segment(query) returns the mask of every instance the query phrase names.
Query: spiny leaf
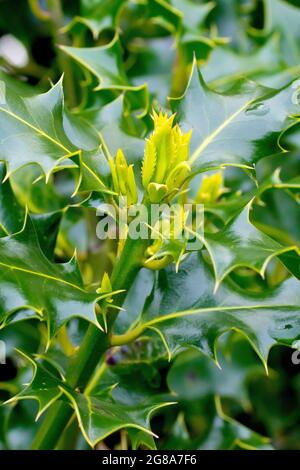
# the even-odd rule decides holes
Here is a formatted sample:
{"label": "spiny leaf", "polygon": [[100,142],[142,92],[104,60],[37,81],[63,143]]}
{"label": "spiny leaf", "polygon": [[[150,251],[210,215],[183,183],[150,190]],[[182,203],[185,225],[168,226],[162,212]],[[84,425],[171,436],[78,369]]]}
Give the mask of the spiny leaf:
{"label": "spiny leaf", "polygon": [[249,408],[250,402],[249,398],[248,383],[250,377],[255,375],[257,377],[260,375],[265,376],[265,372],[249,343],[242,336],[235,334],[224,336],[224,340],[219,343],[218,354],[220,369],[208,358],[197,351],[192,350],[184,351],[175,358],[168,373],[167,380],[170,390],[175,393],[178,400],[182,402],[186,400],[190,402],[203,399],[208,396],[216,395],[222,398],[230,398],[243,405],[245,409]]}
{"label": "spiny leaf", "polygon": [[[139,136],[145,132],[143,125],[135,119],[133,115],[128,113],[126,109],[126,99],[124,95],[120,95],[119,97],[104,106],[97,105],[80,113],[83,119],[87,121],[96,129],[100,136],[103,151],[107,157],[114,156],[120,147],[125,154],[129,156],[133,159],[141,158],[144,146],[144,140]],[[137,132],[132,132],[133,128]]]}
{"label": "spiny leaf", "polygon": [[204,437],[190,437],[184,421],[184,416],[180,413],[174,425],[169,438],[163,447],[166,449],[179,450],[183,449],[200,450],[239,450],[243,449],[252,450],[271,450],[270,440],[267,438],[253,431],[249,428],[225,415],[221,407],[220,400],[216,398],[217,404],[214,415],[210,424],[208,431]]}
{"label": "spiny leaf", "polygon": [[[62,80],[61,80],[46,93],[24,98],[11,89],[9,85],[4,82],[4,96],[0,104],[0,159],[6,161],[9,175],[17,169],[30,163],[35,163],[41,168],[48,178],[51,172],[60,164],[69,165],[73,163],[68,159],[81,149],[70,141],[74,136],[75,121],[65,116],[64,110]],[[81,148],[85,148],[88,133],[84,133],[86,142],[82,144]],[[95,136],[91,131],[93,140]],[[69,131],[67,135],[65,128]],[[97,139],[92,142],[97,142]]]}
{"label": "spiny leaf", "polygon": [[63,51],[90,71],[98,79],[99,83],[95,90],[107,89],[120,90],[144,91],[146,100],[147,86],[143,85],[139,87],[131,86],[126,75],[122,59],[121,47],[118,35],[117,33],[112,41],[108,45],[86,48],[80,48],[65,46],[60,46]]}
{"label": "spiny leaf", "polygon": [[128,406],[116,403],[108,399],[104,399],[100,396],[87,396],[73,392],[63,390],[74,407],[81,430],[87,442],[93,447],[110,434],[120,429],[133,428],[147,433],[153,436],[150,426],[150,419],[151,415],[154,411],[170,404],[171,403],[155,403],[151,402],[138,405]]}
{"label": "spiny leaf", "polygon": [[[278,33],[272,36],[263,46],[259,47],[252,53],[239,53],[227,46],[215,48],[212,52],[209,60],[201,69],[204,79],[211,88],[221,91],[232,86],[234,82],[239,80],[244,77],[255,79],[260,82],[262,77],[269,76],[273,77],[275,73],[282,70],[282,60],[280,56],[279,45],[279,38]],[[287,83],[292,79],[287,78]]]}
{"label": "spiny leaf", "polygon": [[161,271],[152,293],[146,303],[140,322],[142,331],[151,328],[158,329],[165,339],[167,347],[171,353],[188,346],[196,348],[216,359],[216,342],[219,336],[229,330],[237,330],[247,337],[266,367],[266,363],[270,348],[276,344],[282,344],[291,345],[300,335],[300,316],[299,281],[293,278],[289,279],[276,288],[265,288],[262,293],[247,293],[230,281],[223,281],[218,291],[214,295],[214,280],[208,269],[198,255],[193,254],[181,264],[177,274],[172,268]]}
{"label": "spiny leaf", "polygon": [[36,420],[57,400],[67,400],[74,407],[79,424],[85,438],[92,448],[101,440],[120,429],[128,429],[129,436],[132,441],[135,448],[144,443],[150,448],[154,448],[153,434],[150,427],[150,418],[154,411],[172,403],[161,396],[150,396],[142,402],[138,404],[128,404],[116,401],[111,394],[116,385],[105,387],[94,396],[84,395],[71,389],[66,381],[53,366],[51,370],[45,367],[45,363],[33,359],[25,354],[20,352],[31,364],[33,369],[33,377],[29,384],[19,393],[6,403],[13,403],[20,400],[34,400],[38,401],[39,409]]}
{"label": "spiny leaf", "polygon": [[[214,268],[216,280],[216,289],[225,277],[233,270],[238,267],[243,266],[253,269],[258,272],[263,276],[270,260],[275,257],[288,251],[298,250],[296,246],[283,246],[266,235],[257,229],[251,223],[249,219],[249,212],[251,208],[251,204],[247,204],[249,205],[236,217],[228,223],[224,229],[216,233],[207,233],[202,240],[210,255]],[[299,263],[300,261],[300,256],[298,255]]]}
{"label": "spiny leaf", "polygon": [[[6,171],[4,163],[0,163],[0,227],[4,236],[12,235],[21,230],[24,224],[25,210],[20,204],[11,188],[10,179],[6,179]],[[32,215],[32,220],[38,237],[39,243],[44,253],[49,259],[53,259],[54,250],[60,222],[62,213],[59,211],[50,213],[36,214]]]}
{"label": "spiny leaf", "polygon": [[80,16],[76,16],[65,28],[65,31],[72,31],[76,34],[80,30],[80,26],[82,26],[90,29],[95,40],[96,40],[101,32],[105,29],[111,29],[117,27],[119,18],[122,8],[127,2],[127,0],[103,0],[99,3],[88,0],[81,0],[81,7]]}
{"label": "spiny leaf", "polygon": [[2,278],[2,295],[0,299],[1,322],[5,323],[10,320],[10,316],[21,309],[34,310],[39,317],[47,320],[49,329],[49,336],[52,337],[62,325],[72,317],[77,316],[97,324],[94,305],[98,297],[96,293],[89,292],[84,288],[80,272],[75,257],[65,264],[59,264],[53,263],[46,258],[40,247],[37,235],[29,216],[27,216],[22,230],[16,234],[0,239],[0,270]]}
{"label": "spiny leaf", "polygon": [[199,26],[203,23],[207,16],[210,12],[215,6],[214,2],[209,2],[205,4],[200,4],[194,3],[189,0],[171,0],[172,5],[179,11],[182,17],[182,24],[186,30],[195,32],[199,32]]}
{"label": "spiny leaf", "polygon": [[264,0],[265,8],[265,29],[267,33],[274,30],[280,31],[283,57],[286,62],[290,65],[295,65],[299,64],[300,54],[299,50],[300,38],[299,26],[300,16],[300,8],[283,0]]}
{"label": "spiny leaf", "polygon": [[33,369],[33,377],[31,381],[22,391],[6,402],[7,403],[12,403],[19,400],[32,399],[37,401],[39,409],[36,418],[36,420],[60,397],[62,393],[59,387],[62,381],[62,377],[55,375],[45,368],[41,363],[34,360],[23,352],[19,351],[20,354],[28,361],[29,361]]}
{"label": "spiny leaf", "polygon": [[108,172],[108,163],[101,147],[99,150],[90,152],[83,152],[73,157],[73,161],[77,164],[78,168],[76,175],[77,181],[73,196],[79,192],[87,192],[96,191],[111,194],[115,193],[109,189],[107,180]]}
{"label": "spiny leaf", "polygon": [[278,144],[281,136],[287,128],[297,121],[291,117],[300,113],[300,106],[292,103],[294,90],[290,85],[278,90],[274,90],[258,86],[253,82],[241,81],[225,94],[219,94],[208,88],[198,71],[195,62],[194,63],[188,86],[182,98],[171,99],[171,106],[177,113],[177,118],[184,129],[192,131],[190,163],[195,171],[202,171],[229,165],[253,168],[253,164],[264,157],[282,151]]}
{"label": "spiny leaf", "polygon": [[236,449],[253,450],[258,449],[271,450],[270,439],[259,434],[253,431],[244,425],[236,421],[225,415],[220,404],[217,407],[217,413],[210,430],[205,440],[198,445],[197,449],[202,450],[217,450],[215,449],[224,450]]}

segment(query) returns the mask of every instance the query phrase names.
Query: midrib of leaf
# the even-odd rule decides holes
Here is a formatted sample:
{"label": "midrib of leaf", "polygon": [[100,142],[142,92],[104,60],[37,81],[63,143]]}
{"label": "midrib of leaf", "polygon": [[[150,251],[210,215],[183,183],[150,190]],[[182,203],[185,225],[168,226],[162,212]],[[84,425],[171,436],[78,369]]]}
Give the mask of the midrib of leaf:
{"label": "midrib of leaf", "polygon": [[224,312],[228,311],[245,310],[245,311],[250,310],[258,310],[256,309],[264,310],[268,310],[276,308],[278,309],[285,308],[295,308],[295,306],[289,305],[273,304],[268,306],[267,305],[263,305],[257,304],[259,305],[243,306],[231,306],[217,307],[219,306],[214,307],[186,310],[178,312],[171,313],[154,319],[147,322],[143,325],[145,329],[152,326],[171,319],[185,317],[183,316],[195,315],[203,313],[214,312],[219,311]]}
{"label": "midrib of leaf", "polygon": [[226,127],[228,125],[243,111],[253,102],[253,100],[249,100],[251,101],[246,102],[243,106],[236,111],[230,116],[218,127],[209,135],[204,139],[202,143],[198,146],[191,156],[190,158],[190,162],[193,163],[210,144]]}
{"label": "midrib of leaf", "polygon": [[82,160],[82,164],[93,177],[98,181],[100,186],[105,188],[105,184],[104,184],[96,173],[83,161]]}
{"label": "midrib of leaf", "polygon": [[58,141],[56,140],[39,128],[31,124],[13,112],[1,107],[0,110],[1,111],[9,115],[23,124],[32,129],[38,134],[47,139],[64,150],[67,154],[71,154],[73,152],[72,151],[68,149],[62,144]]}
{"label": "midrib of leaf", "polygon": [[4,232],[6,235],[7,236],[11,235],[10,234],[6,227],[1,223],[0,222],[0,227]]}
{"label": "midrib of leaf", "polygon": [[78,286],[67,281],[63,279],[54,277],[55,276],[48,275],[44,273],[28,270],[30,269],[23,268],[16,266],[7,264],[0,261],[0,266],[2,266],[12,270],[15,270],[28,273],[29,274],[48,279],[53,280],[57,282],[65,284],[70,286],[85,293],[86,291]]}

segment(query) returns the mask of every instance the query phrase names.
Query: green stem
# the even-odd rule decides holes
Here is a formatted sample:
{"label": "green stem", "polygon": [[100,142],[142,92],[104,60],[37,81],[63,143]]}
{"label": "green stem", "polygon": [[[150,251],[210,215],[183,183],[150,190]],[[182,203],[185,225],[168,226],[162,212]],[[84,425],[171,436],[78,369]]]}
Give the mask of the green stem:
{"label": "green stem", "polygon": [[128,344],[134,341],[144,332],[146,328],[145,325],[138,325],[138,326],[121,335],[112,335],[111,338],[111,346],[119,346],[123,345]]}
{"label": "green stem", "polygon": [[[64,17],[62,9],[60,0],[49,0],[47,2],[50,14],[52,29],[52,35],[54,42],[56,46],[61,45],[68,45],[69,42],[67,36],[61,31],[64,26]],[[66,98],[70,107],[75,107],[77,103],[76,92],[75,84],[73,74],[72,64],[69,58],[59,48],[57,52],[57,56],[58,64],[60,69],[64,74],[64,82],[66,93]]]}
{"label": "green stem", "polygon": [[[67,384],[83,392],[89,382],[103,355],[110,348],[110,334],[106,334],[93,325],[90,325],[79,349],[66,375]],[[112,272],[111,281],[113,290],[125,289],[125,291],[117,295],[115,299],[115,303],[120,306],[123,304],[127,293],[142,265],[143,256],[148,243],[147,240],[133,240],[128,238],[125,243],[122,253]],[[41,426],[31,447],[39,450],[54,449],[64,429],[72,417],[73,411],[69,404],[62,401],[58,401],[53,405]],[[118,314],[115,310],[108,311],[108,330],[110,332]]]}

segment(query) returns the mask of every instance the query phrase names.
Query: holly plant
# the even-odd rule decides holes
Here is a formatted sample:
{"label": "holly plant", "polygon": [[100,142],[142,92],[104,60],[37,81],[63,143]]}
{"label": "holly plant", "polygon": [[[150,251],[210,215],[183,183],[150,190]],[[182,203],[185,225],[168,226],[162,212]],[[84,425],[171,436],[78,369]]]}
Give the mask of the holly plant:
{"label": "holly plant", "polygon": [[18,3],[18,15],[13,13],[10,0],[2,0],[0,9],[0,449],[289,449],[299,448],[300,360],[300,160],[300,9],[297,0],[240,0],[211,2],[203,0],[23,0]]}

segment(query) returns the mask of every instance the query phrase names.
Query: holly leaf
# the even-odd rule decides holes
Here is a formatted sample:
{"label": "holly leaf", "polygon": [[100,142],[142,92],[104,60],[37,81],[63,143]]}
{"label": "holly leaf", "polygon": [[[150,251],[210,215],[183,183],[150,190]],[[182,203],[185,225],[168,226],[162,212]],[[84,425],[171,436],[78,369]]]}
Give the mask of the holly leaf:
{"label": "holly leaf", "polygon": [[202,442],[200,442],[196,448],[199,450],[225,450],[236,449],[253,450],[258,449],[271,450],[270,439],[255,432],[240,423],[225,415],[221,407],[219,400],[217,398],[217,411],[216,416],[206,437]]}
{"label": "holly leaf", "polygon": [[116,34],[110,43],[103,46],[89,47],[82,48],[66,46],[59,46],[63,51],[94,75],[97,79],[99,83],[95,90],[130,90],[137,91],[144,90],[147,95],[147,85],[144,85],[137,87],[130,85],[128,78],[126,74],[122,57],[122,53],[121,46],[118,34]]}
{"label": "holly leaf", "polygon": [[74,17],[70,23],[65,27],[65,31],[74,31],[77,35],[83,25],[84,28],[89,28],[93,35],[94,40],[96,40],[101,32],[106,29],[115,29],[118,24],[118,20],[123,8],[127,2],[127,0],[104,0],[99,3],[98,1],[81,0],[80,16]]}
{"label": "holly leaf", "polygon": [[90,396],[80,394],[73,391],[69,391],[63,390],[70,401],[75,410],[80,428],[87,442],[92,448],[100,441],[112,433],[121,429],[132,428],[147,433],[151,436],[155,436],[150,428],[150,416],[157,410],[168,405],[173,404],[173,402],[157,403],[151,401],[141,404],[129,405],[120,404],[104,397]]}
{"label": "holly leaf", "polygon": [[74,120],[64,112],[62,80],[61,80],[47,92],[36,96],[23,97],[4,82],[0,104],[0,159],[7,163],[7,177],[17,169],[31,163],[37,164],[46,175],[47,180],[53,170],[59,166],[75,166],[69,158],[82,149],[90,150],[91,140],[96,145],[98,141],[94,133],[90,130],[90,139],[85,128],[85,136],[84,143],[79,147],[78,136],[74,144],[71,139],[78,135]]}
{"label": "holly leaf", "polygon": [[205,399],[205,397],[217,395],[223,398],[230,398],[243,405],[245,409],[249,408],[250,400],[247,386],[249,378],[253,376],[265,375],[265,372],[255,353],[247,341],[239,335],[225,335],[224,341],[219,341],[221,342],[218,353],[220,369],[208,358],[197,351],[189,350],[183,352],[176,357],[169,370],[167,380],[170,389],[180,401],[190,403]]}
{"label": "holly leaf", "polygon": [[239,331],[247,338],[267,368],[267,360],[270,348],[276,344],[282,344],[291,345],[300,336],[300,328],[299,311],[300,307],[299,290],[299,281],[294,278],[290,278],[275,288],[266,288],[260,293],[250,293],[239,287],[230,280],[223,282],[218,291],[214,294],[214,279],[204,262],[198,255],[194,254],[182,263],[177,274],[173,268],[161,271],[153,290],[147,301],[138,326],[139,334],[146,330],[153,330],[159,334],[168,350],[170,355],[184,347],[192,347],[197,349],[217,360],[216,353],[217,338],[225,332],[231,330]]}
{"label": "holly leaf", "polygon": [[253,168],[255,163],[262,158],[283,151],[278,143],[285,130],[295,122],[291,117],[300,113],[299,105],[293,104],[293,95],[295,91],[290,85],[278,90],[274,90],[262,87],[253,82],[241,81],[225,94],[217,93],[207,87],[194,62],[189,82],[184,95],[180,98],[171,98],[171,108],[177,112],[177,118],[184,130],[193,130],[191,142],[191,152],[190,161],[195,172],[203,171],[228,165]]}
{"label": "holly leaf", "polygon": [[150,93],[156,97],[162,105],[165,103],[166,98],[170,93],[172,74],[172,70],[176,56],[176,51],[173,47],[173,39],[168,36],[164,38],[157,38],[143,41],[143,43],[131,45],[131,54],[134,60],[133,66],[129,69],[128,74],[133,83],[137,86],[139,86],[146,82],[147,82]]}
{"label": "holly leaf", "polygon": [[[102,396],[109,389],[112,400],[116,403],[129,409],[133,409],[137,406],[140,410],[144,407],[161,404],[158,409],[170,403],[173,399],[168,390],[165,391],[164,380],[156,366],[160,363],[165,363],[165,356],[157,354],[154,344],[146,339],[145,344],[135,344],[113,349],[107,354],[106,364],[101,365],[99,371],[101,370],[101,377],[93,382],[93,386],[89,390],[89,395],[97,397]],[[145,444],[147,448],[156,449],[154,435],[138,428],[128,428],[128,433],[133,448],[137,448]],[[164,353],[163,349],[159,343],[157,348]]]}
{"label": "holly leaf", "polygon": [[8,180],[4,181],[6,174],[6,169],[4,164],[0,162],[0,236],[6,236],[10,234],[14,233],[20,230],[23,224],[24,218],[24,210],[19,204],[14,196],[11,186]]}
{"label": "holly leaf", "polygon": [[[8,236],[20,231],[24,225],[25,210],[20,204],[11,188],[10,179],[7,179],[5,165],[0,162],[0,199],[1,203],[0,210],[0,226],[3,236]],[[35,214],[31,216],[32,221],[36,231],[40,246],[41,246],[44,253],[49,259],[53,258],[54,251],[61,217],[61,211],[51,212],[52,213]]]}
{"label": "holly leaf", "polygon": [[190,0],[172,0],[172,5],[177,9],[181,16],[180,29],[178,29],[178,33],[181,49],[186,57],[188,62],[192,62],[194,54],[200,61],[207,57],[211,50],[216,46],[217,42],[222,42],[222,39],[213,37],[213,31],[207,31],[205,27],[205,22],[209,14],[215,7],[215,2],[208,2],[204,4],[195,3]]}
{"label": "holly leaf", "polygon": [[23,309],[33,310],[38,318],[47,320],[49,337],[50,339],[66,321],[75,316],[83,318],[99,326],[95,314],[94,305],[99,297],[96,293],[88,292],[84,287],[75,255],[68,263],[60,264],[51,262],[42,251],[36,231],[29,216],[27,214],[22,230],[15,234],[0,239],[0,270],[2,282],[2,294],[0,300],[1,324],[11,321],[11,315]]}
{"label": "holly leaf", "polygon": [[[233,83],[245,77],[259,81],[267,75],[273,76],[275,73],[281,71],[283,66],[282,60],[280,56],[279,43],[279,38],[278,34],[274,34],[264,45],[259,47],[251,53],[244,53],[238,52],[228,46],[218,47],[213,50],[207,63],[202,66],[201,70],[204,80],[212,88],[219,91],[225,90],[229,87],[232,87]],[[292,78],[287,78],[288,83]]]}
{"label": "holly leaf", "polygon": [[268,264],[273,258],[289,251],[297,250],[297,246],[283,246],[259,230],[250,222],[249,213],[251,206],[251,202],[218,233],[208,233],[201,239],[209,253],[212,261],[216,280],[216,285],[215,290],[219,287],[223,279],[233,270],[242,266],[250,268],[256,271],[263,277]]}
{"label": "holly leaf", "polygon": [[281,40],[282,54],[285,61],[290,65],[298,65],[300,58],[300,52],[299,48],[300,40],[299,24],[300,20],[300,9],[296,6],[282,0],[264,0],[265,12],[265,31],[268,33],[275,30],[279,31],[281,34]]}
{"label": "holly leaf", "polygon": [[32,399],[38,401],[38,412],[36,417],[36,421],[62,394],[62,393],[58,386],[61,384],[63,378],[46,369],[42,363],[35,361],[29,356],[24,353],[25,352],[17,351],[31,364],[33,371],[33,377],[30,383],[20,392],[6,402],[6,404],[13,403],[20,400]]}
{"label": "holly leaf", "polygon": [[[62,211],[51,213],[30,215],[18,203],[11,189],[9,179],[0,185],[0,197],[3,203],[0,218],[3,235],[0,239],[0,270],[2,282],[2,289],[0,299],[0,324],[3,328],[6,324],[33,316],[41,320],[46,320],[48,327],[48,342],[55,335],[62,325],[74,317],[79,317],[91,322],[100,327],[95,312],[95,303],[107,295],[97,293],[94,286],[93,290],[88,290],[84,285],[75,252],[69,262],[60,264],[53,262],[54,252]],[[9,213],[10,207],[15,207],[15,213]],[[20,230],[19,226],[22,214],[24,218]],[[14,229],[11,235],[6,227]],[[0,170],[4,169],[0,166]]]}
{"label": "holly leaf", "polygon": [[210,12],[215,6],[214,2],[209,2],[205,4],[197,4],[190,0],[171,0],[172,5],[180,12],[181,16],[181,20],[184,28],[188,31],[199,31],[199,26],[202,25],[207,16]]}
{"label": "holly leaf", "polygon": [[[142,401],[129,403],[121,399],[115,399],[112,393],[118,386],[114,384],[105,384],[93,395],[78,393],[70,387],[55,365],[50,365],[47,360],[47,354],[45,354],[44,361],[38,361],[19,351],[22,356],[31,364],[33,371],[33,376],[29,384],[20,392],[5,403],[16,403],[21,400],[36,400],[38,404],[38,411],[36,421],[56,400],[67,400],[75,410],[79,425],[88,444],[92,447],[109,435],[121,429],[127,429],[134,448],[138,448],[142,443],[151,448],[156,448],[153,439],[156,435],[151,431],[150,422],[151,415],[160,408],[173,404],[163,396],[146,394]],[[124,391],[120,390],[120,394],[124,396]]]}
{"label": "holly leaf", "polygon": [[125,108],[125,95],[121,95],[111,102],[100,108],[96,106],[88,110],[82,111],[81,116],[91,124],[96,129],[100,136],[103,152],[108,156],[114,156],[119,148],[123,150],[125,155],[131,160],[141,159],[144,151],[144,140],[140,137],[144,132],[144,128],[139,125],[134,118]]}
{"label": "holly leaf", "polygon": [[229,417],[225,415],[221,407],[220,401],[217,397],[216,402],[216,407],[214,416],[210,425],[208,431],[204,437],[191,437],[188,431],[182,414],[179,415],[174,425],[170,435],[164,446],[165,449],[179,450],[183,449],[200,450],[256,450],[271,450],[270,440]]}

